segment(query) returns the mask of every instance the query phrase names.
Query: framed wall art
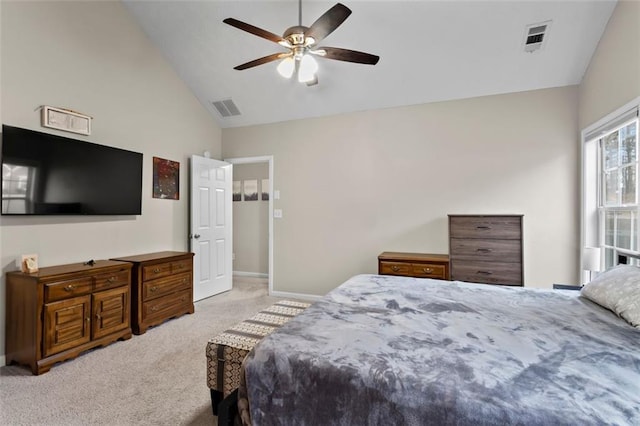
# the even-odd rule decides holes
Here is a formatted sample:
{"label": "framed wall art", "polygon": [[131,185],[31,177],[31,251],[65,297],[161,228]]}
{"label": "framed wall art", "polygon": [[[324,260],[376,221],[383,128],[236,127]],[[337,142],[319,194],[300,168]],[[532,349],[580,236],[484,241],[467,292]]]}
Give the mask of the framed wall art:
{"label": "framed wall art", "polygon": [[153,198],[170,199],[179,200],[179,175],[180,163],[174,161],[153,157]]}
{"label": "framed wall art", "polygon": [[270,196],[269,189],[269,179],[262,179],[261,182],[261,200],[266,201],[268,201]]}
{"label": "framed wall art", "polygon": [[86,135],[90,135],[91,131],[91,123],[92,117],[82,114],[78,112],[62,108],[58,108],[49,106],[42,106],[41,111],[41,125],[45,127],[76,133]]}
{"label": "framed wall art", "polygon": [[244,201],[254,201],[258,200],[258,182],[256,178],[251,180],[244,180]]}
{"label": "framed wall art", "polygon": [[241,181],[233,181],[232,196],[232,200],[235,201],[241,201],[242,199]]}

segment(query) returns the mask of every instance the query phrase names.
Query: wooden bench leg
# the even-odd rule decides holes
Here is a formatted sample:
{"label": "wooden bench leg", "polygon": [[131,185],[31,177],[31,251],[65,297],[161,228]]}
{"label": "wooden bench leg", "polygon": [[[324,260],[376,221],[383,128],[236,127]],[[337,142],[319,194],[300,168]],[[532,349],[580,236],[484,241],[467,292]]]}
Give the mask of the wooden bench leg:
{"label": "wooden bench leg", "polygon": [[236,389],[223,400],[218,406],[218,426],[233,426],[234,420],[238,413],[237,404],[237,396],[238,390]]}
{"label": "wooden bench leg", "polygon": [[219,404],[222,402],[223,398],[223,393],[219,391],[210,388],[211,402],[213,414],[213,415],[217,416],[219,411]]}

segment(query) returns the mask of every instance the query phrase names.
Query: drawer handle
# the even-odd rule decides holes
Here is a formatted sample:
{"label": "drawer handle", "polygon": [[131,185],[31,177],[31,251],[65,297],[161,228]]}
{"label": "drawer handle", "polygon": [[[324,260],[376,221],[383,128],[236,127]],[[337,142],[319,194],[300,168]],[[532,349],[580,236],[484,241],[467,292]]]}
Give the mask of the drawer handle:
{"label": "drawer handle", "polygon": [[152,306],[151,309],[152,312],[155,312],[159,309],[158,306]]}
{"label": "drawer handle", "polygon": [[400,269],[400,267],[396,265],[392,265],[394,266],[391,266],[391,268],[394,272],[398,272]]}
{"label": "drawer handle", "polygon": [[96,317],[99,321],[101,319],[101,315],[98,313],[96,313]]}
{"label": "drawer handle", "polygon": [[158,290],[157,286],[154,286],[150,288],[150,292],[154,292]]}
{"label": "drawer handle", "polygon": [[185,278],[183,278],[182,282],[185,283],[187,282],[187,279]]}
{"label": "drawer handle", "polygon": [[489,226],[476,226],[476,229],[488,230],[492,228]]}
{"label": "drawer handle", "polygon": [[156,268],[152,270],[154,271],[152,272],[156,273],[160,273],[160,269],[158,268]]}
{"label": "drawer handle", "polygon": [[86,322],[90,322],[90,317],[87,317],[85,318]]}
{"label": "drawer handle", "polygon": [[488,253],[492,252],[492,249],[486,248],[478,248],[477,251],[480,252],[484,253]]}
{"label": "drawer handle", "polygon": [[70,292],[76,289],[77,287],[73,285],[70,284],[65,287],[64,288],[65,291]]}
{"label": "drawer handle", "polygon": [[110,276],[112,277],[109,277],[107,281],[111,283],[115,282],[117,278],[114,276]]}
{"label": "drawer handle", "polygon": [[423,268],[423,272],[428,273],[432,273],[433,271],[433,269],[431,268]]}
{"label": "drawer handle", "polygon": [[481,270],[476,272],[479,274],[486,275],[492,275],[492,272],[491,271],[487,271]]}
{"label": "drawer handle", "polygon": [[178,264],[177,267],[177,269],[181,269],[185,267],[184,266],[183,264]]}

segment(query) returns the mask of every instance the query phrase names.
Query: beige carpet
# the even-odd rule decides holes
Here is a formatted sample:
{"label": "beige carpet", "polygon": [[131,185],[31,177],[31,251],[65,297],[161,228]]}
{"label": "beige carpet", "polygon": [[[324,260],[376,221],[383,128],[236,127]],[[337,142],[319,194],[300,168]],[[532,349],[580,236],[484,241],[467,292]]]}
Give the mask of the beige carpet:
{"label": "beige carpet", "polygon": [[101,348],[90,351],[73,360],[55,365],[49,372],[39,376],[33,376],[27,367],[7,366],[0,368],[0,425],[211,425],[217,422],[211,411],[209,391],[206,381],[206,362],[205,349],[208,339],[280,299],[267,296],[267,288],[264,280],[244,278],[235,280],[232,291],[196,302],[194,314],[183,316],[148,330],[145,334]]}

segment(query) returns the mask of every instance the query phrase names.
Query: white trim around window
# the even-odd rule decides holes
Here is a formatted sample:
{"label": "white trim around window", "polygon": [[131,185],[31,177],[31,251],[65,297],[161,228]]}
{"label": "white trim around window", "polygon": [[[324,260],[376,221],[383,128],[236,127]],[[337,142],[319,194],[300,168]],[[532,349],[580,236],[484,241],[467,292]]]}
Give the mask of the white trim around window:
{"label": "white trim around window", "polygon": [[589,281],[589,273],[582,269],[584,247],[603,247],[604,237],[599,226],[600,212],[599,207],[600,193],[601,189],[598,184],[599,180],[599,168],[600,158],[599,141],[603,136],[637,117],[640,109],[640,96],[631,101],[581,131],[581,237],[579,275],[583,284]]}

